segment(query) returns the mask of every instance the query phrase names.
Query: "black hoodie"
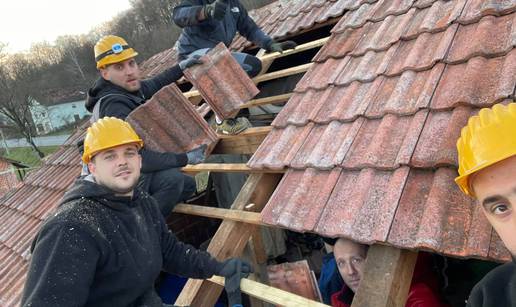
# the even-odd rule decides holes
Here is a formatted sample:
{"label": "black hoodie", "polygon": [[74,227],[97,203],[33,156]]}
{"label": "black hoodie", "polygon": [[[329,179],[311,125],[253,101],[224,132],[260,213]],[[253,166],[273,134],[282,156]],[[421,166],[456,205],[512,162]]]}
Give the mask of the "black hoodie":
{"label": "black hoodie", "polygon": [[469,307],[480,307],[503,306],[516,306],[516,264],[514,258],[513,261],[500,266],[494,269],[485,276],[473,289],[468,300],[467,305]]}
{"label": "black hoodie", "polygon": [[221,264],[207,253],[180,242],[176,238],[168,229],[154,199],[144,192],[136,189],[133,197],[116,197],[110,190],[93,182],[90,175],[84,179],[78,179],[71,190],[65,194],[64,198],[56,213],[44,222],[32,246],[32,257],[22,299],[22,306],[147,306],[163,306],[154,289],[154,282],[162,268],[169,273],[192,278],[208,278],[220,271]]}
{"label": "black hoodie", "polygon": [[[152,78],[141,81],[141,89],[136,92],[130,92],[100,77],[88,91],[85,107],[89,112],[93,112],[96,104],[102,99],[99,109],[98,117],[102,118],[106,116],[111,116],[125,120],[130,113],[139,106],[143,104],[158,91],[162,88],[176,81],[183,76],[181,69],[177,65]],[[176,154],[171,152],[165,153],[156,152],[144,148],[141,152],[143,161],[142,170],[143,173],[153,172],[171,168],[175,168],[184,166],[189,162],[185,153]]]}

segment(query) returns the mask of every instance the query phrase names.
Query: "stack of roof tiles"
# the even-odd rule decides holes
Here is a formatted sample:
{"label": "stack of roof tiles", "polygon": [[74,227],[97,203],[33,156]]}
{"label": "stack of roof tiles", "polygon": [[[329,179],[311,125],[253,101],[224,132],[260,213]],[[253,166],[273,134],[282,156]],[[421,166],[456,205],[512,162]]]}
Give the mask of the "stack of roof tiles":
{"label": "stack of roof tiles", "polygon": [[314,58],[314,65],[298,84],[291,99],[272,124],[274,128],[249,162],[249,166],[255,169],[289,169],[262,214],[265,222],[299,231],[313,232],[332,237],[343,236],[367,243],[377,242],[403,248],[420,248],[455,256],[507,260],[509,255],[475,203],[461,193],[454,183],[457,165],[455,143],[469,117],[478,112],[479,108],[514,99],[516,82],[516,1],[488,0],[460,0],[456,1],[426,0],[396,0],[362,1],[347,1],[348,9],[332,31],[331,38]]}

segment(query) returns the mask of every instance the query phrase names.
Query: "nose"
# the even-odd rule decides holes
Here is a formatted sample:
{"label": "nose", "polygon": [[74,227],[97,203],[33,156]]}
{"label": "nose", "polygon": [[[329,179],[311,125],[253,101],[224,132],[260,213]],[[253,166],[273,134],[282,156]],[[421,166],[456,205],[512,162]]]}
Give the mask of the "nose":
{"label": "nose", "polygon": [[347,263],[345,266],[344,271],[345,274],[349,276],[351,276],[356,275],[357,271],[351,263]]}

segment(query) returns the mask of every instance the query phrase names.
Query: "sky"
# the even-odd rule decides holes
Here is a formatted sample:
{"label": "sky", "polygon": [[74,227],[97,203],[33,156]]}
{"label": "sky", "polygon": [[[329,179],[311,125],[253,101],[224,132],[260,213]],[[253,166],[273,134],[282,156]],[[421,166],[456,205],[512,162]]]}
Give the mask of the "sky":
{"label": "sky", "polygon": [[97,25],[110,20],[119,13],[130,8],[129,0],[0,0],[0,42],[8,43],[8,52],[16,52],[28,50],[32,43],[44,41],[52,42],[60,35],[89,33],[88,32]]}

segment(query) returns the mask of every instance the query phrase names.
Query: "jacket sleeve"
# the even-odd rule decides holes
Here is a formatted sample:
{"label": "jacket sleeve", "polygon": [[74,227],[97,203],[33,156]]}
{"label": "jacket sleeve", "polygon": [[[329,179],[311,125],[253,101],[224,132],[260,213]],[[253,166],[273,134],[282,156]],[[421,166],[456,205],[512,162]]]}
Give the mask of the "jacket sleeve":
{"label": "jacket sleeve", "polygon": [[240,13],[237,24],[237,28],[239,33],[258,46],[262,48],[267,48],[270,43],[272,42],[272,38],[264,33],[257,25],[251,17],[249,16],[247,11],[244,6],[239,3],[239,7]]}
{"label": "jacket sleeve", "polygon": [[142,167],[141,172],[145,173],[158,171],[166,169],[182,167],[188,163],[188,159],[186,153],[178,153],[168,152],[164,153],[158,152],[143,148],[140,152],[142,156]]}
{"label": "jacket sleeve", "polygon": [[178,5],[173,9],[172,18],[176,25],[182,28],[189,26],[193,26],[197,25],[203,21],[198,21],[198,16],[200,11],[203,7],[201,1],[188,0],[184,0]]}
{"label": "jacket sleeve", "polygon": [[184,75],[178,64],[166,70],[152,78],[141,81],[141,90],[146,99],[150,98],[158,91],[162,88],[180,79]]}
{"label": "jacket sleeve", "polygon": [[43,227],[36,240],[21,302],[21,306],[84,306],[87,301],[90,286],[94,278],[97,262],[100,256],[100,249],[91,234],[74,224],[60,225],[54,224]]}
{"label": "jacket sleeve", "polygon": [[430,287],[423,283],[417,283],[412,285],[411,285],[407,299],[405,307],[436,307],[441,306],[441,303],[434,293],[430,288]]}
{"label": "jacket sleeve", "polygon": [[[114,95],[106,98],[102,103],[100,107],[100,114],[104,114],[101,117],[107,116],[119,118],[125,120],[127,116],[131,113],[132,109],[125,103],[120,100],[120,98]],[[124,98],[127,99],[129,98]]]}
{"label": "jacket sleeve", "polygon": [[219,262],[208,253],[204,251],[199,250],[192,246],[179,241],[166,226],[163,217],[161,220],[161,242],[163,261],[163,269],[169,273],[178,275],[183,277],[201,279],[209,278],[220,271],[221,267],[221,263]]}

